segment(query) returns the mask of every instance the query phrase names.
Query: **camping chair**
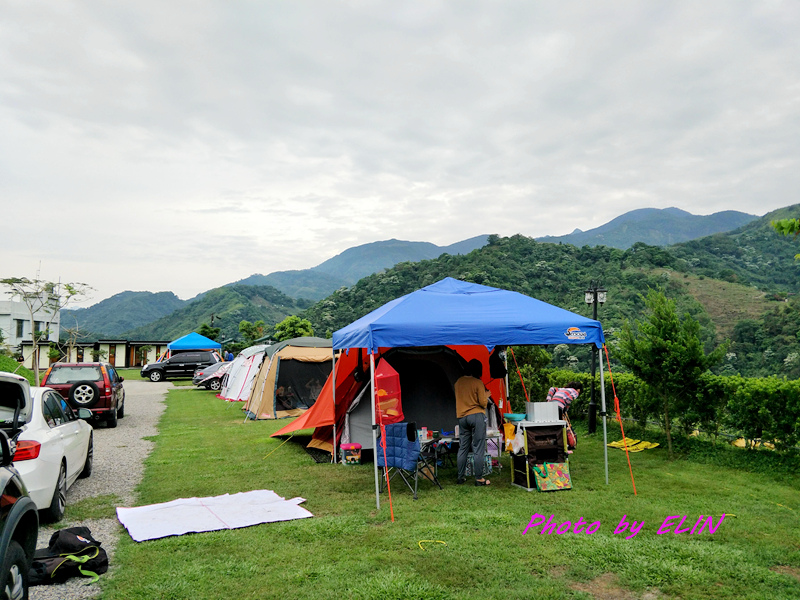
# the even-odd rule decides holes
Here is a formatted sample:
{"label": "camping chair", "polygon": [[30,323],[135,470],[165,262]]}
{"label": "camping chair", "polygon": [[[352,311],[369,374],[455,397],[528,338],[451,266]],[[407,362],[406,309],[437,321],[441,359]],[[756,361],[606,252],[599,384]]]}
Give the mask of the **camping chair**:
{"label": "camping chair", "polygon": [[[382,442],[379,437],[379,445],[376,452],[379,467],[388,467],[390,481],[398,474],[417,499],[418,483],[421,475],[442,489],[437,477],[436,471],[435,454],[421,451],[415,423],[397,423],[385,425],[386,437],[386,461],[384,457]],[[381,490],[385,481],[383,480]]]}

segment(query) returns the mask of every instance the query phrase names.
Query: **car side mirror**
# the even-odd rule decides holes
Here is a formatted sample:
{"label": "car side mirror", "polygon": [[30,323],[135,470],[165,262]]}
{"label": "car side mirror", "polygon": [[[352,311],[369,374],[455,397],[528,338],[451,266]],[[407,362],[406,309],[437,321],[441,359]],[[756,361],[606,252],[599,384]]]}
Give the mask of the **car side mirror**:
{"label": "car side mirror", "polygon": [[93,415],[91,411],[89,409],[83,408],[79,408],[77,412],[79,418],[82,419],[86,420],[91,419]]}
{"label": "car side mirror", "polygon": [[8,437],[5,431],[0,430],[0,465],[4,467],[10,465],[13,461],[15,446]]}
{"label": "car side mirror", "polygon": [[124,381],[124,377],[120,376],[119,379],[120,382],[123,382]]}

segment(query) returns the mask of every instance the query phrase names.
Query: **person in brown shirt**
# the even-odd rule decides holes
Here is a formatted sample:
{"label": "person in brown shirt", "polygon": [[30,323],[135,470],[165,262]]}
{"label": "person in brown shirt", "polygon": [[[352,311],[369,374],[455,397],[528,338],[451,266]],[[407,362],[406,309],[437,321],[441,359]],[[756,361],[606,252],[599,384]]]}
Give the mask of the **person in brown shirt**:
{"label": "person in brown shirt", "polygon": [[481,380],[482,372],[482,363],[476,359],[472,359],[467,366],[467,374],[459,378],[454,385],[459,432],[459,449],[457,458],[458,476],[457,484],[463,484],[466,480],[466,470],[469,451],[473,453],[475,485],[480,486],[490,485],[490,481],[483,477],[485,448],[486,448],[486,409],[489,397],[489,393]]}

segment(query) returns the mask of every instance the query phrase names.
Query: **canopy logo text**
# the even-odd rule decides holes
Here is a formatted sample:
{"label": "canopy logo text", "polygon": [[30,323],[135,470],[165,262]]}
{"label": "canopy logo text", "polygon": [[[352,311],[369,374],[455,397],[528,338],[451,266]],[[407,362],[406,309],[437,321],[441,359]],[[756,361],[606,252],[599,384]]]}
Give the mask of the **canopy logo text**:
{"label": "canopy logo text", "polygon": [[566,330],[565,335],[569,340],[583,340],[587,337],[587,332],[581,330],[577,327],[571,327]]}

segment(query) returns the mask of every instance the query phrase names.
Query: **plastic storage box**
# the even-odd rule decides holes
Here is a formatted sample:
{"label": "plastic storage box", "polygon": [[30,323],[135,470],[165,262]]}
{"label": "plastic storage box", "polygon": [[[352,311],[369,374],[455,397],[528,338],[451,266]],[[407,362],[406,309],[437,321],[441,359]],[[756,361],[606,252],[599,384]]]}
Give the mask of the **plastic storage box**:
{"label": "plastic storage box", "polygon": [[559,423],[559,404],[556,402],[526,402],[526,420],[535,423]]}

